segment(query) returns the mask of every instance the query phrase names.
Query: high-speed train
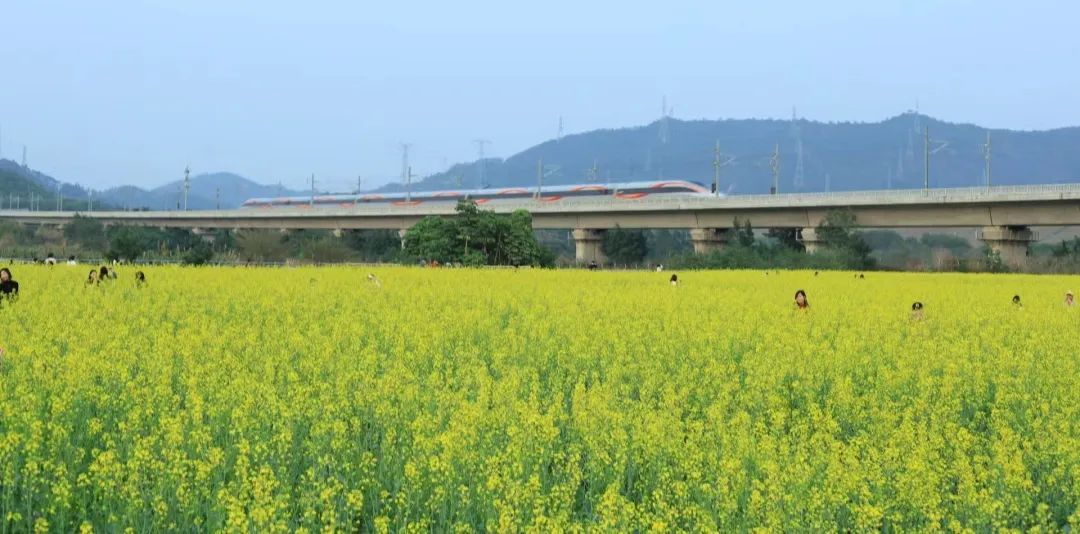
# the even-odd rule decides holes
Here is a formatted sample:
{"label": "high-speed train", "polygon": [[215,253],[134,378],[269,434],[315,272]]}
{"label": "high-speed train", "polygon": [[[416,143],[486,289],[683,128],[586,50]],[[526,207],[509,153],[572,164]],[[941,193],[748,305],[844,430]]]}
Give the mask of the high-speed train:
{"label": "high-speed train", "polygon": [[330,207],[350,207],[362,204],[378,204],[402,206],[411,206],[430,203],[455,202],[467,199],[480,204],[505,200],[536,199],[543,202],[556,202],[566,199],[609,196],[621,200],[632,200],[650,197],[690,197],[713,196],[709,189],[695,182],[679,180],[614,183],[605,185],[593,184],[562,185],[541,187],[537,196],[537,188],[516,187],[466,190],[424,191],[410,193],[379,193],[339,194],[250,199],[243,202],[241,208]]}

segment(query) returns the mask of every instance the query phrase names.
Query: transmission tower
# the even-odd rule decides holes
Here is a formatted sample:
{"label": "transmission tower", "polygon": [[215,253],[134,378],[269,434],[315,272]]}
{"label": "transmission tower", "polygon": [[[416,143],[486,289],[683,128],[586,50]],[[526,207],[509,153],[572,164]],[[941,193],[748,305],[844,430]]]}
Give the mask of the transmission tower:
{"label": "transmission tower", "polygon": [[792,134],[795,142],[796,160],[793,181],[793,188],[798,191],[802,190],[804,185],[804,168],[803,145],[801,134],[801,128],[797,116],[795,107],[792,108],[792,120],[791,124]]}
{"label": "transmission tower", "polygon": [[491,140],[481,139],[475,139],[473,142],[477,147],[479,169],[478,170],[478,177],[479,185],[478,189],[485,189],[488,185],[486,179],[486,163],[484,153],[484,149],[485,145],[490,144]]}
{"label": "transmission tower", "polygon": [[662,112],[659,124],[659,139],[662,144],[666,144],[669,140],[669,119],[672,110],[667,106],[666,95],[662,96]]}
{"label": "transmission tower", "polygon": [[402,152],[402,159],[401,178],[403,183],[408,179],[409,169],[409,150],[412,145],[411,143],[402,142],[400,145]]}
{"label": "transmission tower", "polygon": [[558,127],[556,140],[560,143],[563,137],[564,128],[563,127],[563,117],[559,115],[558,122]]}
{"label": "transmission tower", "polygon": [[[945,149],[949,145],[948,141],[942,141],[932,140],[930,136],[928,126],[924,126],[923,130],[924,138],[924,190],[928,190],[930,181],[930,162],[931,156]],[[937,142],[936,148],[931,146]]]}
{"label": "transmission tower", "polygon": [[770,159],[770,167],[772,171],[773,184],[771,194],[779,194],[780,159],[779,144],[776,144],[774,151]]}
{"label": "transmission tower", "polygon": [[183,210],[188,212],[188,201],[190,186],[190,170],[188,166],[186,166],[184,171],[183,194]]}

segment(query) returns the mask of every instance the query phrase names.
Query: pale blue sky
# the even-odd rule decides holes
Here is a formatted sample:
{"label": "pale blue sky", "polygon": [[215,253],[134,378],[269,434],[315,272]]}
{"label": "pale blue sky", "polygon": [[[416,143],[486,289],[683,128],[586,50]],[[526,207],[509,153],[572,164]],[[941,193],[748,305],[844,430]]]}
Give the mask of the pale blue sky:
{"label": "pale blue sky", "polygon": [[555,135],[560,114],[567,133],[644,124],[657,118],[664,94],[678,118],[786,117],[794,104],[809,119],[877,121],[915,106],[938,118],[997,127],[1042,129],[1080,124],[1080,1],[923,1],[591,2],[551,0],[524,6],[517,2],[416,2],[192,0],[173,1],[0,0],[0,124],[3,156],[17,160],[25,143],[31,166],[62,179],[96,187],[130,184],[151,187],[180,177],[186,163],[196,172],[233,171],[263,182],[300,186],[313,171],[323,188],[347,189],[363,174],[367,186],[394,180],[400,171],[399,141],[412,142],[414,172],[426,175],[450,163],[475,159],[474,138],[491,139],[487,154],[504,157]]}

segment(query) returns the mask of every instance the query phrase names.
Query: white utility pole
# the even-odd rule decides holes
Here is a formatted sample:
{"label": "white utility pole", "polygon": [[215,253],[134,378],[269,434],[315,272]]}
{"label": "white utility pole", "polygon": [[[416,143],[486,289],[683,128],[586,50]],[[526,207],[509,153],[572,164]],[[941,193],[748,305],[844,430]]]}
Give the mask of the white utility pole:
{"label": "white utility pole", "polygon": [[190,187],[190,171],[189,166],[186,166],[184,172],[183,195],[183,210],[188,212],[188,199]]}

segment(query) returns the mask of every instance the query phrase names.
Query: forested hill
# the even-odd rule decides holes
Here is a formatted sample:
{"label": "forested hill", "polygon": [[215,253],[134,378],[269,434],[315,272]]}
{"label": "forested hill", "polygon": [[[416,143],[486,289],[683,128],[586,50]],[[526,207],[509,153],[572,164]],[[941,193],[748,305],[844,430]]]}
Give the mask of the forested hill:
{"label": "forested hill", "polygon": [[[771,162],[774,151],[779,148],[780,192],[923,187],[925,129],[930,131],[930,187],[959,187],[985,184],[984,148],[988,130],[977,125],[945,123],[920,114],[908,113],[876,123],[827,123],[804,120],[666,120],[639,127],[586,132],[542,143],[510,157],[458,165],[413,184],[416,190],[479,186],[482,180],[490,187],[536,185],[540,160],[546,166],[544,184],[667,179],[684,179],[712,184],[715,148],[719,142],[723,160],[731,162],[721,168],[721,190],[732,194],[767,193],[773,181]],[[1080,128],[1072,127],[1046,131],[991,130],[991,175],[994,185],[1009,185],[1080,182]],[[797,183],[798,145],[802,145],[802,184]],[[398,191],[399,183],[384,188]]]}

